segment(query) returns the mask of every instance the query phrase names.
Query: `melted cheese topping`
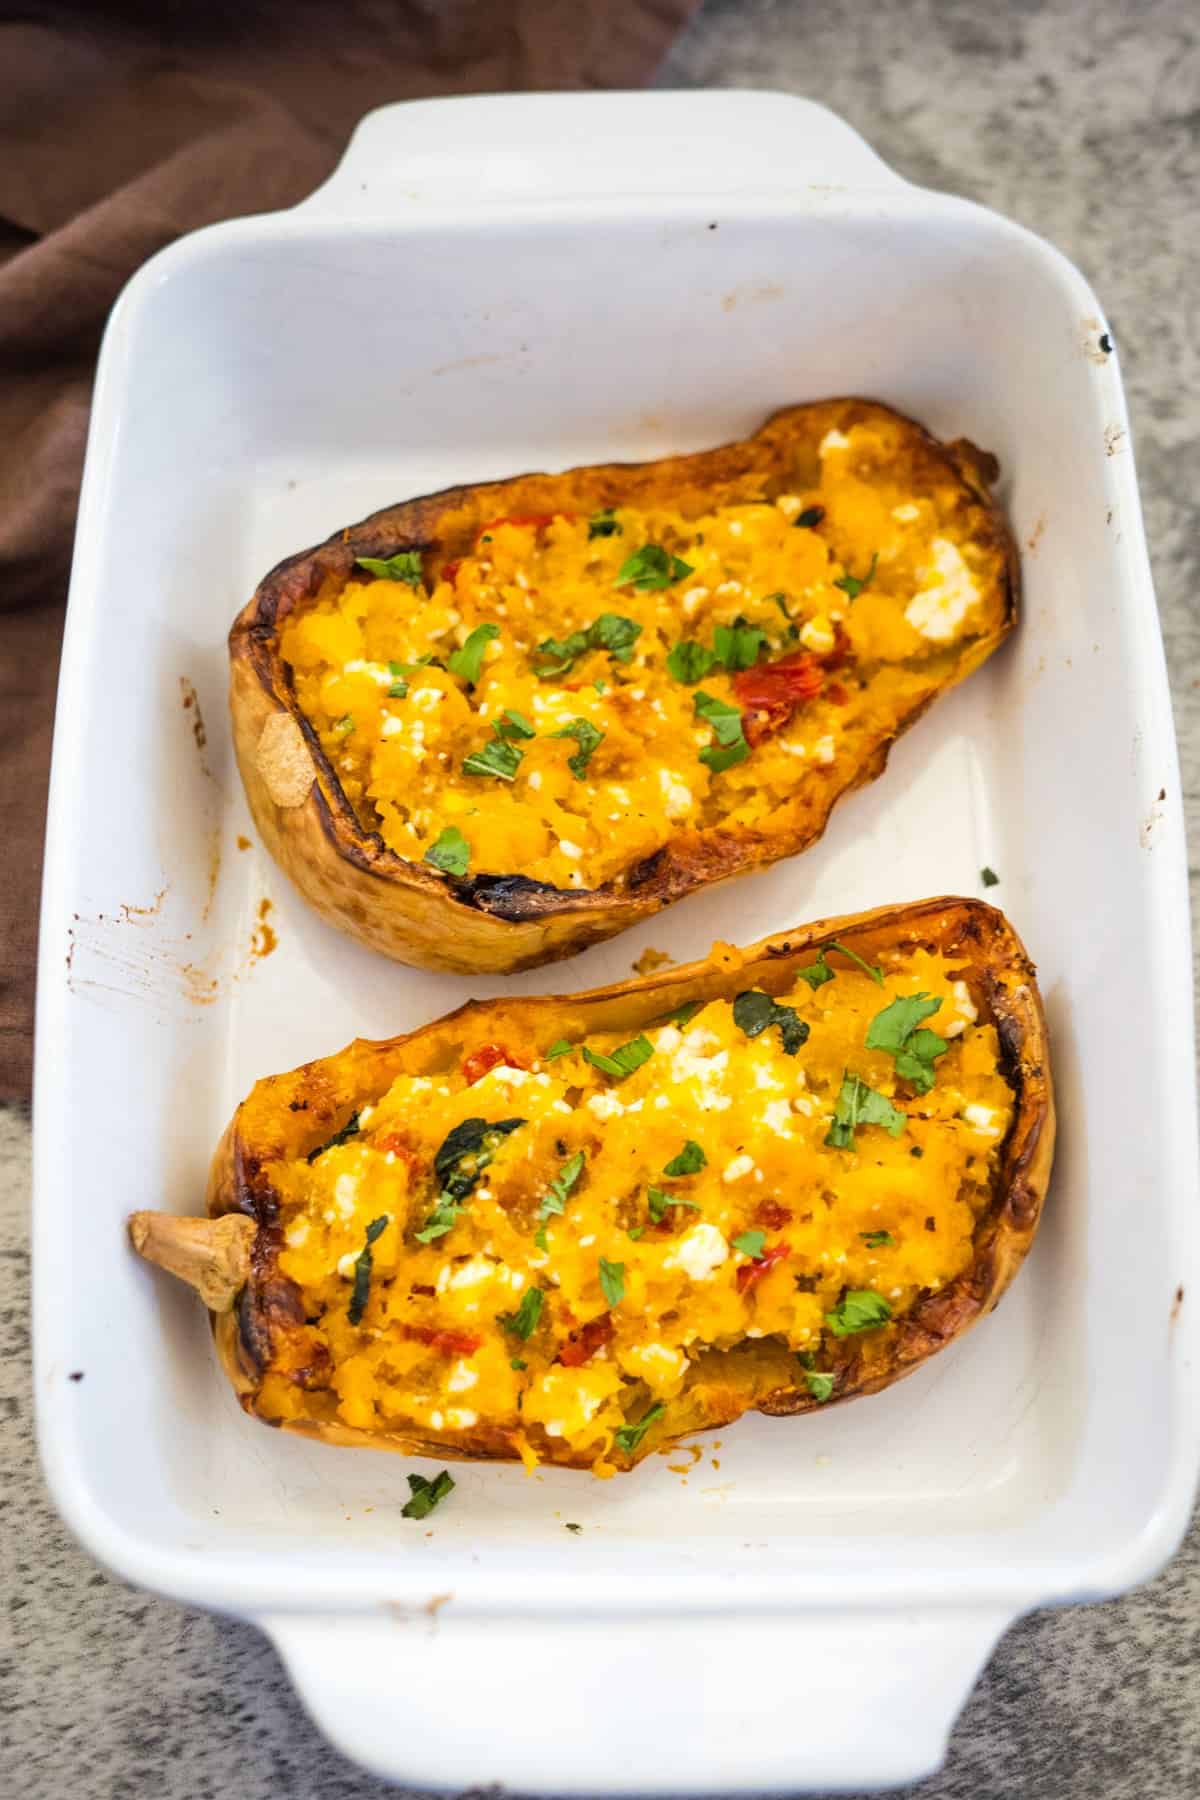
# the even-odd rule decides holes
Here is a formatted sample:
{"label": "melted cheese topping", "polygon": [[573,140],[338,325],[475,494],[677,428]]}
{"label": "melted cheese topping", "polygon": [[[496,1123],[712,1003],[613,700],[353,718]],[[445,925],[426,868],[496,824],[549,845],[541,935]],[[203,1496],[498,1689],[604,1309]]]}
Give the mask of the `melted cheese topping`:
{"label": "melted cheese topping", "polygon": [[[278,1258],[331,1357],[332,1390],[317,1393],[269,1373],[259,1408],[277,1417],[332,1416],[362,1430],[458,1431],[481,1422],[524,1432],[534,1455],[539,1436],[563,1441],[602,1472],[617,1429],[679,1395],[696,1356],[763,1336],[820,1360],[830,1314],[848,1290],[872,1290],[897,1318],[965,1270],[1014,1107],[993,1025],[980,1022],[967,986],[940,957],[918,950],[885,962],[884,988],[831,952],[835,977],[814,990],[801,978],[783,1000],[810,1029],[806,1043],[789,1056],[777,1025],[747,1038],[727,1001],[712,1001],[688,1021],[648,1027],[653,1054],[624,1080],[597,1070],[578,1047],[548,1058],[549,1043],[464,1044],[464,1064],[422,1076],[404,1075],[359,1111],[359,1133],[315,1156],[265,1165],[280,1202],[283,1245]],[[923,1025],[946,1040],[928,1094],[898,1078],[893,1055],[864,1045],[871,1020],[896,997],[920,992],[942,1000]],[[466,1192],[442,1234],[421,1241],[440,1205],[434,1158],[452,1131],[469,1120],[519,1123],[493,1137],[485,1166],[466,1165]],[[847,1069],[900,1109],[899,1134],[861,1124],[849,1149],[828,1146],[831,1117]],[[378,1221],[361,1319],[351,1322],[351,1302],[368,1227]],[[683,1176],[665,1172],[689,1141],[703,1152],[702,1166]],[[610,1055],[622,1042],[611,1034],[588,1039],[587,1049]],[[563,1193],[551,1186],[580,1154],[583,1166]],[[514,1327],[523,1303],[536,1312],[527,1337]]]}
{"label": "melted cheese topping", "polygon": [[[943,679],[962,639],[997,630],[1004,619],[996,556],[969,541],[970,511],[955,485],[914,496],[905,459],[889,436],[864,425],[826,435],[807,486],[688,517],[672,505],[616,508],[611,535],[593,535],[588,516],[558,513],[546,521],[498,522],[481,531],[471,555],[426,571],[418,584],[362,576],[288,617],[280,641],[300,701],[358,817],[404,859],[419,862],[450,826],[468,841],[470,874],[518,872],[562,888],[592,888],[616,877],[683,830],[786,823],[781,808],[843,784],[850,764]],[[820,691],[773,720],[739,697],[734,673],[718,664],[695,684],[672,678],[666,659],[681,638],[713,649],[715,629],[737,622],[760,630],[759,666],[804,652],[820,660]],[[543,679],[538,645],[586,629],[605,614],[616,614],[640,628],[627,662],[598,644]],[[693,707],[697,690],[743,713],[751,755],[716,771],[700,755],[714,743],[713,728]],[[508,738],[519,757],[512,778],[465,771],[466,759],[487,749],[508,708],[521,713],[534,735]],[[618,579],[626,560],[651,544],[689,565],[665,587],[644,591]],[[480,624],[496,626],[475,684],[444,666]],[[562,733],[577,721],[602,736],[580,772],[579,739]],[[818,522],[798,525],[815,508]]]}

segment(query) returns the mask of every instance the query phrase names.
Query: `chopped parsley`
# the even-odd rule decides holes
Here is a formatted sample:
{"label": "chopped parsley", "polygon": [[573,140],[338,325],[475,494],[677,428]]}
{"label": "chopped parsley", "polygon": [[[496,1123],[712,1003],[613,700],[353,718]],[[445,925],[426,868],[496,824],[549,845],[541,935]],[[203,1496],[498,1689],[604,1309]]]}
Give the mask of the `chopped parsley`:
{"label": "chopped parsley", "polygon": [[652,1424],[665,1413],[665,1405],[660,1402],[651,1407],[638,1422],[617,1428],[613,1435],[617,1448],[630,1455],[640,1444]]}
{"label": "chopped parsley", "polygon": [[510,782],[514,779],[524,754],[503,737],[494,724],[492,739],[487,742],[482,749],[471,753],[464,759],[462,770],[465,774],[494,777]]}
{"label": "chopped parsley", "polygon": [[558,1175],[550,1184],[541,1202],[538,1217],[540,1223],[544,1223],[551,1215],[560,1215],[564,1212],[566,1200],[585,1166],[585,1153],[579,1150],[560,1167]]}
{"label": "chopped parsley", "polygon": [[819,1403],[823,1403],[831,1399],[834,1383],[834,1373],[806,1369],[804,1372],[806,1385],[811,1396]]}
{"label": "chopped parsley", "polygon": [[706,1166],[707,1158],[701,1146],[693,1140],[688,1139],[685,1143],[681,1151],[664,1166],[663,1173],[668,1176],[678,1177],[697,1173]]}
{"label": "chopped parsley", "polygon": [[559,1039],[543,1053],[542,1060],[547,1061],[554,1060],[563,1055],[571,1053],[575,1048],[567,1039]]}
{"label": "chopped parsley", "polygon": [[429,1243],[449,1232],[456,1223],[462,1206],[485,1169],[491,1162],[502,1139],[525,1123],[524,1119],[516,1118],[492,1122],[479,1117],[472,1117],[463,1121],[450,1132],[435,1155],[434,1170],[441,1187],[438,1199],[422,1230],[415,1234],[417,1242]]}
{"label": "chopped parsley", "polygon": [[458,828],[452,825],[444,828],[435,843],[426,850],[423,860],[445,873],[460,877],[465,875],[469,864],[470,847],[466,839]]}
{"label": "chopped parsley", "polygon": [[702,1010],[706,1002],[702,1000],[694,1000],[683,1003],[674,1013],[669,1015],[669,1022],[682,1029]]}
{"label": "chopped parsley", "polygon": [[779,1027],[784,1054],[794,1057],[810,1035],[810,1025],[801,1019],[795,1009],[758,990],[745,990],[735,998],[732,1009],[734,1023],[749,1038],[753,1039],[772,1027]]}
{"label": "chopped parsley", "polygon": [[408,677],[434,661],[432,653],[427,653],[414,661],[408,662],[389,661],[388,668],[393,681],[388,689],[388,698],[403,698],[407,696],[409,689]]}
{"label": "chopped parsley", "polygon": [[819,949],[816,963],[798,972],[798,979],[804,980],[814,991],[835,977],[835,972],[829,967],[824,946]]}
{"label": "chopped parsley", "polygon": [[403,582],[414,587],[420,586],[422,581],[422,568],[421,553],[416,550],[399,552],[388,558],[356,557],[356,564],[381,579]]}
{"label": "chopped parsley", "polygon": [[933,1087],[935,1078],[934,1059],[944,1054],[949,1047],[947,1040],[931,1030],[921,1027],[921,1021],[937,1012],[943,1004],[939,998],[920,993],[897,998],[874,1017],[865,1038],[866,1047],[884,1051],[894,1057],[897,1075],[911,1082],[918,1093],[926,1093]]}
{"label": "chopped parsley", "polygon": [[707,675],[717,663],[717,656],[701,643],[681,640],[674,645],[667,657],[667,669],[672,678],[682,683],[693,686]]}
{"label": "chopped parsley", "polygon": [[335,722],[333,729],[337,732],[348,735],[356,729],[356,722],[352,714],[347,714]]}
{"label": "chopped parsley", "polygon": [[991,887],[999,884],[1000,879],[993,869],[985,865],[980,872],[981,880],[984,887]]}
{"label": "chopped parsley", "polygon": [[738,622],[733,625],[718,625],[714,631],[714,650],[717,661],[730,673],[754,667],[762,651],[768,644],[767,635],[759,629]]}
{"label": "chopped parsley", "polygon": [[636,1038],[617,1048],[611,1053],[597,1052],[586,1046],[582,1050],[583,1058],[591,1065],[605,1073],[620,1079],[624,1079],[645,1063],[654,1053],[654,1046],[643,1033]]}
{"label": "chopped parsley", "polygon": [[833,585],[847,594],[849,600],[854,601],[871,582],[875,574],[878,560],[878,553],[876,552],[865,575],[861,578],[856,578],[848,572],[834,581]]}
{"label": "chopped parsley", "polygon": [[501,635],[499,626],[491,622],[485,622],[475,627],[470,633],[463,645],[448,656],[447,666],[451,673],[461,676],[471,687],[477,683],[481,675],[485,652],[488,644]]}
{"label": "chopped parsley", "polygon": [[[837,951],[844,955],[866,973],[881,988],[884,980],[882,967],[871,965],[855,952],[843,944],[835,940],[831,940],[824,949]],[[821,955],[826,954],[823,949]]]}
{"label": "chopped parsley", "polygon": [[802,529],[813,529],[825,518],[825,509],[817,504],[802,510],[793,523],[793,528]]}
{"label": "chopped parsley", "polygon": [[537,1326],[543,1309],[545,1296],[541,1288],[527,1289],[516,1312],[497,1315],[496,1321],[503,1330],[523,1340],[528,1340]]}
{"label": "chopped parsley", "polygon": [[407,1478],[411,1493],[411,1498],[400,1511],[403,1518],[424,1519],[452,1492],[456,1484],[447,1470],[443,1469],[437,1476],[430,1480],[416,1474],[409,1474]]}
{"label": "chopped parsley", "polygon": [[328,1150],[342,1144],[360,1132],[359,1112],[355,1110],[343,1127],[327,1140],[307,1154],[306,1160],[310,1165]]}
{"label": "chopped parsley", "polygon": [[645,544],[623,563],[614,583],[617,587],[631,585],[639,592],[659,591],[666,588],[693,572],[692,566],[657,544]]}
{"label": "chopped parsley", "polygon": [[353,1287],[348,1309],[349,1322],[356,1326],[361,1322],[368,1301],[373,1262],[371,1247],[387,1226],[390,1215],[384,1214],[372,1221],[366,1228],[364,1247],[355,1261]]}
{"label": "chopped parsley", "polygon": [[647,1188],[648,1208],[652,1222],[661,1223],[670,1207],[675,1206],[687,1207],[692,1210],[701,1210],[698,1204],[663,1190],[655,1186]]}
{"label": "chopped parsley", "polygon": [[879,1293],[869,1290],[847,1290],[834,1310],[825,1315],[826,1323],[836,1336],[843,1337],[856,1334],[887,1323],[892,1317],[891,1307]]}
{"label": "chopped parsley", "polygon": [[624,1281],[625,1267],[624,1263],[610,1262],[602,1256],[599,1259],[599,1278],[601,1288],[608,1306],[614,1309],[624,1297]]}
{"label": "chopped parsley", "polygon": [[546,660],[534,668],[539,679],[546,679],[569,672],[578,658],[590,650],[605,650],[618,662],[627,663],[632,660],[633,648],[643,628],[636,622],[616,613],[603,613],[585,629],[573,631],[563,640],[549,638],[538,644],[536,654]]}
{"label": "chopped parsley", "polygon": [[575,717],[560,729],[549,734],[555,738],[574,738],[580,747],[568,760],[568,766],[577,779],[584,780],[591,757],[606,734],[585,718]]}
{"label": "chopped parsley", "polygon": [[895,1241],[890,1232],[886,1230],[877,1230],[868,1232],[860,1232],[859,1236],[868,1248],[891,1247]]}
{"label": "chopped parsley", "polygon": [[894,1106],[884,1095],[872,1089],[856,1075],[847,1070],[838,1096],[829,1130],[824,1140],[826,1146],[849,1149],[854,1147],[856,1130],[863,1125],[875,1125],[886,1129],[894,1138],[901,1134],[907,1121],[906,1114]]}
{"label": "chopped parsley", "polygon": [[699,759],[715,773],[719,773],[745,760],[750,755],[750,747],[744,736],[742,716],[738,708],[729,705],[699,689],[693,699],[695,714],[705,720],[713,729],[714,743],[699,752]]}
{"label": "chopped parsley", "polygon": [[588,539],[604,538],[623,534],[623,529],[616,517],[614,509],[605,507],[592,516],[588,523]]}
{"label": "chopped parsley", "polygon": [[514,1371],[521,1372],[526,1370],[528,1366],[527,1362],[519,1358],[513,1357],[510,1361],[510,1368]]}
{"label": "chopped parsley", "polygon": [[505,708],[499,720],[494,723],[493,729],[496,735],[509,740],[516,739],[531,739],[536,736],[535,728],[526,716],[515,708]]}
{"label": "chopped parsley", "polygon": [[765,1244],[765,1232],[759,1229],[745,1231],[732,1239],[733,1248],[755,1261],[762,1256]]}

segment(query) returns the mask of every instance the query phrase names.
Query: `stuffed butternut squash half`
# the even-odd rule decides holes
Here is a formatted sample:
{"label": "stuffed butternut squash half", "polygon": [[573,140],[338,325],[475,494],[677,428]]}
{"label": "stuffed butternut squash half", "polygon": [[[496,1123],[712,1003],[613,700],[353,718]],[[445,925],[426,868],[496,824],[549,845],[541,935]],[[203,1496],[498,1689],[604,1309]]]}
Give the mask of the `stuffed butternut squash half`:
{"label": "stuffed butternut squash half", "polygon": [[1014,622],[1018,573],[1012,539],[988,488],[996,464],[965,441],[944,446],[907,418],[863,400],[790,407],[741,444],[642,465],[608,465],[459,488],[389,508],[275,568],[231,629],[231,702],[237,757],[262,840],[305,897],[331,922],[399,961],[466,972],[535,967],[607,937],[699,887],[765,866],[817,840],[838,797],[882,772],[891,742],[996,648]]}
{"label": "stuffed butternut squash half", "polygon": [[477,1002],[400,1039],[366,1043],[257,1084],[230,1124],[213,1163],[205,1221],[139,1212],[129,1223],[141,1254],[193,1282],[213,1312],[219,1356],[247,1411],[274,1425],[329,1441],[447,1457],[521,1460],[613,1473],[688,1434],[758,1412],[797,1414],[884,1388],[961,1334],[996,1303],[1033,1241],[1054,1150],[1054,1116],[1043,1016],[1030,962],[1002,914],[974,900],[934,900],[808,926],[743,951],[718,945],[706,961],[582,995]]}

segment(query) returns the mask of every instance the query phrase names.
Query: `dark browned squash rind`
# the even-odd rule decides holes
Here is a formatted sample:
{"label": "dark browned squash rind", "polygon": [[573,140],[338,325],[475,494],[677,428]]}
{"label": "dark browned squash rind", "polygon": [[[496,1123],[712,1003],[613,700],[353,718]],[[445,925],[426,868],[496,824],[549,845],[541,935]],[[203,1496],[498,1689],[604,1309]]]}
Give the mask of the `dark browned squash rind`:
{"label": "dark browned squash rind", "polygon": [[[882,773],[892,741],[915,722],[933,698],[984,662],[1015,622],[1019,575],[1014,541],[987,487],[997,474],[994,460],[964,440],[945,446],[915,423],[872,401],[845,398],[784,409],[747,440],[698,454],[643,464],[611,464],[450,489],[382,510],[270,571],[230,632],[231,702],[235,747],[251,810],[266,847],[309,902],[330,922],[390,957],[416,965],[459,972],[506,972],[558,960],[633,925],[684,895],[799,852],[818,839],[838,798]],[[496,515],[588,510],[671,498],[686,512],[783,491],[816,474],[817,447],[827,431],[875,421],[901,424],[914,493],[953,483],[973,513],[971,541],[991,553],[1003,591],[1004,627],[969,641],[936,689],[916,696],[909,714],[866,752],[853,770],[833,766],[786,833],[728,827],[682,831],[659,851],[597,890],[563,890],[504,873],[457,882],[398,856],[359,821],[298,702],[279,648],[279,629],[291,610],[345,583],[360,555],[383,557],[414,549],[444,561],[468,552],[480,527]]]}
{"label": "dark browned squash rind", "polygon": [[[888,1327],[828,1344],[820,1366],[834,1373],[834,1402],[878,1391],[916,1368],[995,1306],[1031,1245],[1044,1200],[1053,1156],[1055,1118],[1044,1018],[1033,965],[1001,912],[977,900],[940,898],[816,923],[766,940],[743,953],[719,945],[708,960],[582,994],[473,1002],[409,1035],[379,1042],[355,1041],[344,1052],[259,1083],[231,1121],[213,1162],[207,1199],[210,1216],[239,1210],[259,1223],[250,1277],[237,1308],[214,1321],[220,1357],[248,1412],[259,1416],[258,1395],[266,1371],[284,1372],[312,1391],[324,1376],[294,1290],[276,1266],[280,1245],[277,1202],[263,1167],[275,1158],[305,1155],[402,1073],[429,1070],[457,1055],[463,1043],[530,1036],[547,1041],[612,1030],[633,1034],[693,999],[730,998],[747,985],[783,992],[821,944],[835,938],[870,958],[889,948],[925,946],[954,958],[984,1017],[997,1025],[1016,1107],[988,1207],[978,1222],[975,1260],[961,1276]],[[763,1338],[726,1352],[709,1351],[692,1366],[683,1392],[631,1458],[613,1457],[625,1467],[693,1432],[728,1424],[748,1410],[784,1416],[816,1409],[797,1358],[781,1344]],[[327,1422],[286,1423],[286,1428],[327,1441],[457,1459],[512,1460],[519,1454],[514,1432],[495,1425],[425,1436],[356,1431],[335,1420],[332,1405]],[[534,1431],[528,1437],[543,1461],[585,1467],[587,1461]]]}

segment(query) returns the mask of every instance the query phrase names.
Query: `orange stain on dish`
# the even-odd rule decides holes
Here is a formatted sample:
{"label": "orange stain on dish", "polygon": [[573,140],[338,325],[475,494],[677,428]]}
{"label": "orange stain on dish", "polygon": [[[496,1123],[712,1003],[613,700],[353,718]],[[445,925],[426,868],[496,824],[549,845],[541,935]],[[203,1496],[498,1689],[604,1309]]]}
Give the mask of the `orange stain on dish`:
{"label": "orange stain on dish", "polygon": [[251,943],[251,958],[255,961],[267,956],[277,947],[278,941],[277,933],[268,921],[268,916],[273,909],[273,903],[265,896],[259,903],[256,922]]}
{"label": "orange stain on dish", "polygon": [[236,846],[239,851],[244,851],[252,848],[252,841],[246,836],[239,834],[236,839]]}

